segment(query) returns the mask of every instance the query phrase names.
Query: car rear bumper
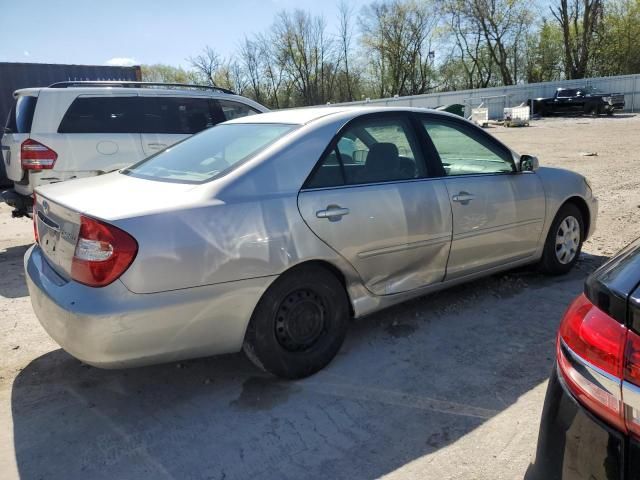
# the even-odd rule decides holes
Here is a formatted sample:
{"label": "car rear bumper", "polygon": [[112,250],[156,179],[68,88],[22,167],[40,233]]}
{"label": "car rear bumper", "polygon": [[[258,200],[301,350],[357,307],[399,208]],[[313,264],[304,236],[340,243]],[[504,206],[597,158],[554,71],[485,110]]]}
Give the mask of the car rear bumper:
{"label": "car rear bumper", "polygon": [[637,478],[637,476],[627,476],[629,439],[626,435],[610,427],[582,407],[566,388],[555,367],[548,385],[539,433],[536,460],[527,473],[526,480],[577,480],[581,479],[620,480],[627,478]]}
{"label": "car rear bumper", "polygon": [[94,288],[61,278],[47,262],[39,246],[34,244],[25,255],[26,278],[33,308],[44,329],[64,350],[85,363],[104,368],[130,367],[240,351],[243,342],[245,331],[254,308],[263,293],[275,277],[267,277],[151,294],[133,294],[118,280],[105,287]]}

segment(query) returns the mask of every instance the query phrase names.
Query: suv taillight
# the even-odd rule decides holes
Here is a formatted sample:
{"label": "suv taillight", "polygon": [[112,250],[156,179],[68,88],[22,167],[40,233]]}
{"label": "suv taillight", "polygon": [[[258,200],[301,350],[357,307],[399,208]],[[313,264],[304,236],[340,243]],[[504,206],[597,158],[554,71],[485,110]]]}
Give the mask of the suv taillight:
{"label": "suv taillight", "polygon": [[31,139],[26,139],[21,145],[21,161],[22,169],[27,170],[35,170],[52,169],[54,166],[58,156],[56,152],[41,143]]}
{"label": "suv taillight", "polygon": [[101,287],[110,284],[122,275],[127,269],[135,258],[138,248],[136,240],[126,232],[114,226],[85,216],[81,216],[81,224],[71,268],[71,277],[79,282],[92,287]]}
{"label": "suv taillight", "polygon": [[623,432],[631,431],[640,437],[640,412],[632,407],[637,404],[636,398],[629,398],[635,390],[640,391],[640,361],[640,337],[596,306],[582,293],[570,306],[564,316],[559,329],[557,341],[557,358],[559,370],[566,385],[575,397],[592,412]]}

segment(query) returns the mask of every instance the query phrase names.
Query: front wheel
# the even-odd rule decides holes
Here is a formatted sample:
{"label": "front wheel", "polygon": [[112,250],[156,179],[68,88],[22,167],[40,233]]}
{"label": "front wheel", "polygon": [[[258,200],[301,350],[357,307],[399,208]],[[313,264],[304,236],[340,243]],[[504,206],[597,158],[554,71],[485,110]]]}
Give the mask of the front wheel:
{"label": "front wheel", "polygon": [[540,266],[543,272],[554,275],[558,275],[567,273],[573,268],[579,257],[581,250],[584,237],[584,222],[582,214],[579,208],[570,202],[561,207],[554,219],[546,239]]}
{"label": "front wheel", "polygon": [[325,367],[337,354],[345,338],[349,317],[349,304],[345,288],[332,272],[321,266],[310,265],[294,268],[276,280],[265,293],[255,309],[246,333],[243,349],[248,358],[258,367],[279,377],[290,379],[302,378],[313,374]]}

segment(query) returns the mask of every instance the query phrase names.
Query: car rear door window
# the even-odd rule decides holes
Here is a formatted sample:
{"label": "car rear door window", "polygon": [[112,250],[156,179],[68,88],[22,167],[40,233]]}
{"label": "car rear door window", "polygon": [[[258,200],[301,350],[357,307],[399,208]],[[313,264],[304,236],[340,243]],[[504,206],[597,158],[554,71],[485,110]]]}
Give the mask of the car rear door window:
{"label": "car rear door window", "polygon": [[181,97],[140,97],[143,118],[142,125],[142,133],[173,134],[195,134],[224,120],[219,112],[211,108],[209,99],[205,98]]}
{"label": "car rear door window", "polygon": [[422,120],[422,124],[438,152],[442,165],[447,176],[479,174],[500,174],[514,172],[513,162],[510,153],[493,144],[487,139],[464,127],[455,123],[443,122],[436,120]]}
{"label": "car rear door window", "polygon": [[340,136],[335,147],[323,159],[305,185],[308,189],[343,185],[350,185],[415,179],[425,176],[425,168],[409,123],[401,118],[373,118],[362,121],[358,121],[344,131]]}
{"label": "car rear door window", "polygon": [[80,96],[73,101],[65,114],[58,129],[58,133],[140,133],[140,106],[137,96],[100,96],[94,97]]}
{"label": "car rear door window", "polygon": [[218,104],[219,104],[226,120],[230,120],[251,115],[259,114],[260,112],[253,108],[239,102],[232,101],[228,100],[218,100]]}
{"label": "car rear door window", "polygon": [[35,109],[37,102],[37,97],[26,95],[20,95],[14,102],[7,119],[6,126],[10,133],[30,133],[32,125]]}

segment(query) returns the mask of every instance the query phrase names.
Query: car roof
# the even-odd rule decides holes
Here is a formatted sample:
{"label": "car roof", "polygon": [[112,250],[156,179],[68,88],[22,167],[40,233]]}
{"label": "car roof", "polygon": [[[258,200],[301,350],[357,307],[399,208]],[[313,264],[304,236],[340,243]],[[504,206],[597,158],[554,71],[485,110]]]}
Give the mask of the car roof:
{"label": "car roof", "polygon": [[242,117],[225,122],[226,124],[245,123],[269,123],[286,124],[303,125],[319,119],[330,116],[337,116],[349,118],[353,118],[363,114],[371,113],[395,111],[402,112],[424,112],[428,110],[431,112],[448,116],[456,116],[444,112],[440,112],[429,109],[410,107],[364,106],[325,106],[317,107],[277,110],[257,115]]}

